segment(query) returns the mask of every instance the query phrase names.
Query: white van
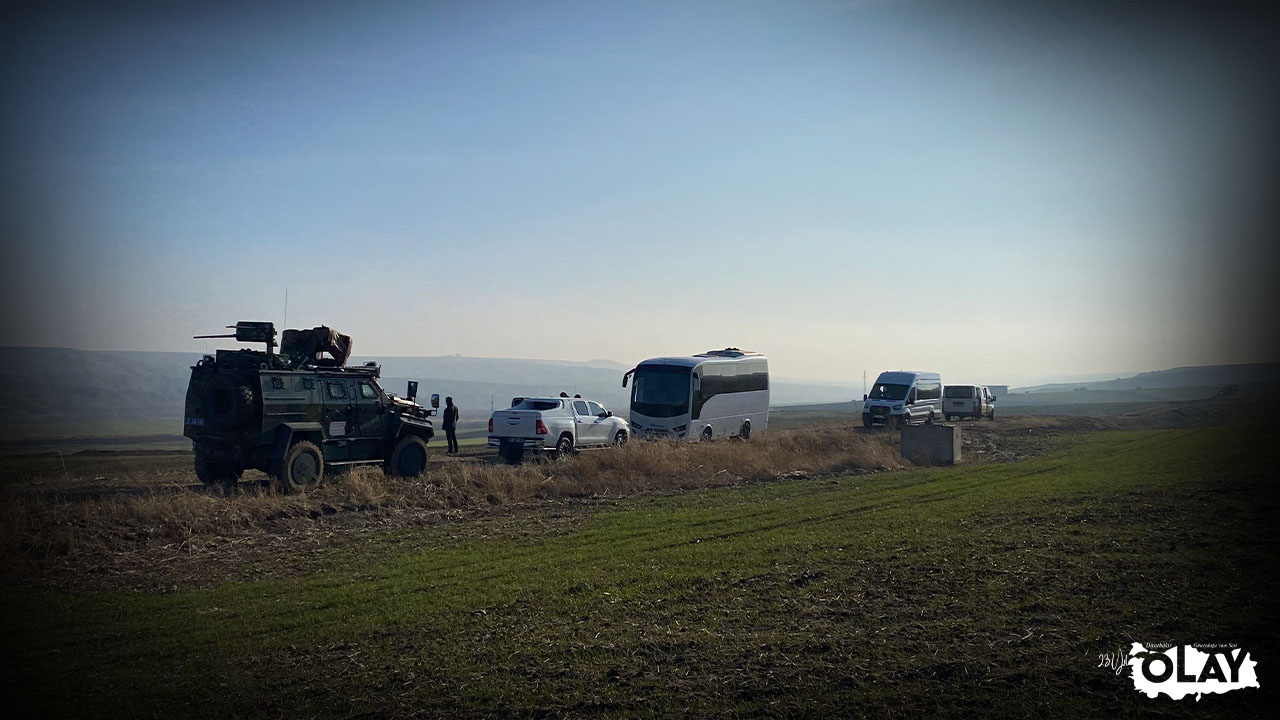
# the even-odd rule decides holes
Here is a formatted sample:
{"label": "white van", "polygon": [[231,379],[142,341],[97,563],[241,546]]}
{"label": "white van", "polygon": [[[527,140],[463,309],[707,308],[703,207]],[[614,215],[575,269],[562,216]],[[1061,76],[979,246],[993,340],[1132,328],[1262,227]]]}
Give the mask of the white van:
{"label": "white van", "polygon": [[949,421],[954,418],[969,417],[980,420],[984,417],[994,420],[995,399],[987,386],[975,385],[947,385],[944,390],[944,399],[943,410],[945,419]]}
{"label": "white van", "polygon": [[894,426],[905,424],[931,423],[942,418],[942,383],[939,373],[916,371],[888,371],[880,374],[869,394],[864,397],[862,416],[864,428],[879,424]]}

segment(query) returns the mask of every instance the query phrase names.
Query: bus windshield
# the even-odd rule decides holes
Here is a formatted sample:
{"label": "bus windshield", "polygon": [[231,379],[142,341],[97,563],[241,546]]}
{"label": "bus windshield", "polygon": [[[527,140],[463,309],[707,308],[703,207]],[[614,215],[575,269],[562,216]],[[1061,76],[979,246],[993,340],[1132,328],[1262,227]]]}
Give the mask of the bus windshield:
{"label": "bus windshield", "polygon": [[869,399],[878,400],[883,400],[900,401],[906,398],[909,389],[909,385],[895,384],[877,384],[868,396]]}
{"label": "bus windshield", "polygon": [[638,414],[655,418],[667,418],[689,413],[691,368],[678,366],[642,365],[635,370],[631,405],[631,409]]}

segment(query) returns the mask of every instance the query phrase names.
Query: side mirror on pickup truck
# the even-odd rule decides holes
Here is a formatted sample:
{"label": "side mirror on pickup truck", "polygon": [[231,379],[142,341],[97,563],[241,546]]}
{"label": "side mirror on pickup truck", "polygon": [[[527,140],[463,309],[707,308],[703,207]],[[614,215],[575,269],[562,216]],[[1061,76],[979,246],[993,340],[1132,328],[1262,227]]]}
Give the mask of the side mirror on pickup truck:
{"label": "side mirror on pickup truck", "polygon": [[610,411],[606,410],[605,415],[605,417],[612,417],[613,415],[612,411]]}

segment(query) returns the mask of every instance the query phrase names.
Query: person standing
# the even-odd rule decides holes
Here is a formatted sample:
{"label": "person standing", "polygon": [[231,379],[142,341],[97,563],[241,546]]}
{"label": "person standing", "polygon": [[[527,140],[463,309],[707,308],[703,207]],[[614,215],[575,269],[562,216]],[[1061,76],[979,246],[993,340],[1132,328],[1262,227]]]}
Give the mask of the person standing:
{"label": "person standing", "polygon": [[456,428],[460,415],[458,407],[454,405],[452,397],[446,397],[446,406],[444,409],[442,426],[446,436],[448,447],[447,454],[458,454],[458,444],[456,434]]}

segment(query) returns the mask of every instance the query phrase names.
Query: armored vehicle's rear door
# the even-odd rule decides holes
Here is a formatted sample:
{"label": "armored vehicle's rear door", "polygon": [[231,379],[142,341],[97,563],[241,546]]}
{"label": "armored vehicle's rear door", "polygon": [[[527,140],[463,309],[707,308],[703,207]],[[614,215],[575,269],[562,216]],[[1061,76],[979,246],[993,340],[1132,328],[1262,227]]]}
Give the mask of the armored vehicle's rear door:
{"label": "armored vehicle's rear door", "polygon": [[351,432],[354,428],[355,405],[349,381],[343,378],[324,378],[320,381],[323,387],[324,406],[322,423],[325,435],[325,441],[323,450],[326,461],[340,461],[350,459]]}

